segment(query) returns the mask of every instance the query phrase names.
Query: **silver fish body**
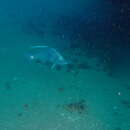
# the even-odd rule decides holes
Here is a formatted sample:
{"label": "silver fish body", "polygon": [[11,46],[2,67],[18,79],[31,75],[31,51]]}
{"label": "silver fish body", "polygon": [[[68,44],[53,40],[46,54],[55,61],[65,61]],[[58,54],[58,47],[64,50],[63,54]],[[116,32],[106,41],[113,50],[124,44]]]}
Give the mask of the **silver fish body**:
{"label": "silver fish body", "polygon": [[28,51],[28,59],[31,61],[39,61],[39,62],[44,64],[48,63],[48,62],[52,64],[51,69],[55,68],[55,66],[60,65],[60,66],[67,65],[68,63],[65,59],[56,49],[48,47],[49,46],[32,46],[30,49],[29,53]]}

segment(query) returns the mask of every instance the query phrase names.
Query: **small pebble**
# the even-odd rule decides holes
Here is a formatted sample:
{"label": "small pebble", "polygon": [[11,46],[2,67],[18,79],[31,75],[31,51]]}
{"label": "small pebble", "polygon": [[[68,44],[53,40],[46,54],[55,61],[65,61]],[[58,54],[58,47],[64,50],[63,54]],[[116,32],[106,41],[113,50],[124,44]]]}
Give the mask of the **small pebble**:
{"label": "small pebble", "polygon": [[63,92],[64,90],[64,88],[63,87],[59,87],[58,90],[59,92]]}
{"label": "small pebble", "polygon": [[19,114],[18,112],[18,117],[20,117],[24,114],[20,112]]}
{"label": "small pebble", "polygon": [[113,106],[113,110],[118,110],[118,107],[117,106]]}
{"label": "small pebble", "polygon": [[119,127],[115,128],[115,130],[122,130],[120,129],[122,128]]}
{"label": "small pebble", "polygon": [[119,95],[117,96],[121,96],[121,92],[116,93]]}
{"label": "small pebble", "polygon": [[5,85],[6,90],[10,90],[12,87],[11,83],[10,82],[6,82]]}
{"label": "small pebble", "polygon": [[28,104],[24,104],[24,108],[27,109],[29,108],[29,105]]}

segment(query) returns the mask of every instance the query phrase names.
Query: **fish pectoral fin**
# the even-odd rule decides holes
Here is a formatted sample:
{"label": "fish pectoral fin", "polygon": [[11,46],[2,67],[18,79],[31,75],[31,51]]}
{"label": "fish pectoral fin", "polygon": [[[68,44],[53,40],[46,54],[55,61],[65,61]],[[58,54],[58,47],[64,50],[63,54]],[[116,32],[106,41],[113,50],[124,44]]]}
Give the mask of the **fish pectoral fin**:
{"label": "fish pectoral fin", "polygon": [[51,67],[51,69],[54,69],[56,67],[56,63],[54,63]]}

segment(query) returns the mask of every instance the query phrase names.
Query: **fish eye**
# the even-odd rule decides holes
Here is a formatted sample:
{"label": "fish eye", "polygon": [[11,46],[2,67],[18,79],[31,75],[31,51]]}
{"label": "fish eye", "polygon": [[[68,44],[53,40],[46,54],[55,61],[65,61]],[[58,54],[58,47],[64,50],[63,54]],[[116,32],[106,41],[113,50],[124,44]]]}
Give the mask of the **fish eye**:
{"label": "fish eye", "polygon": [[33,54],[32,56],[31,54],[30,59],[33,60],[34,58]]}

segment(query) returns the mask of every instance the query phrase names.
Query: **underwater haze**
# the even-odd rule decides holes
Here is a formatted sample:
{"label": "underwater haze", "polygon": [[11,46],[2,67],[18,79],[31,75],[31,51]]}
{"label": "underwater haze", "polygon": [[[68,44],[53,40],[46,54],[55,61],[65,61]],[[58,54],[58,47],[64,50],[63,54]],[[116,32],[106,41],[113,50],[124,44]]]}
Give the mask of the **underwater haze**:
{"label": "underwater haze", "polygon": [[0,130],[130,130],[130,48],[130,2],[121,0],[117,1],[111,0],[24,0],[20,1],[14,0],[5,0],[0,2]]}

